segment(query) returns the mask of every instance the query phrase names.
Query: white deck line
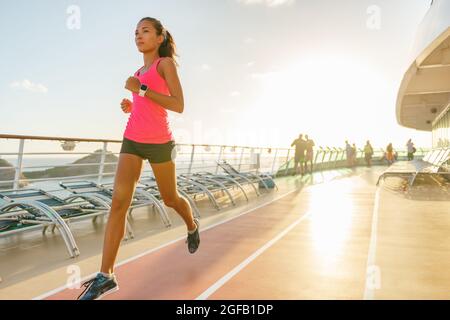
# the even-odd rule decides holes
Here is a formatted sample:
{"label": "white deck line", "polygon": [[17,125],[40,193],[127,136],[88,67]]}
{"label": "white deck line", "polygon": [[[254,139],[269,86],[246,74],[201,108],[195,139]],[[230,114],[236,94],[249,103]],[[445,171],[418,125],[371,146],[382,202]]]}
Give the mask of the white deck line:
{"label": "white deck line", "polygon": [[205,300],[220,288],[227,282],[254,260],[274,244],[288,233],[295,227],[310,215],[310,213],[306,213],[301,217],[291,224],[281,232],[275,237],[260,248],[220,279],[211,286],[196,298],[196,300]]}
{"label": "white deck line", "polygon": [[[366,277],[364,295],[364,300],[373,300],[375,293],[375,288],[371,280],[373,280],[374,273],[380,271],[375,264],[376,258],[377,234],[378,220],[379,204],[379,200],[380,188],[378,187],[375,194],[374,205],[372,217],[371,235],[370,240],[368,255],[366,271]],[[381,279],[381,274],[378,274],[380,281]]]}
{"label": "white deck line", "polygon": [[[285,197],[294,192],[300,189],[294,189],[273,199],[267,202],[257,206],[244,212],[220,222],[211,225],[207,227],[200,230],[200,233],[209,229],[213,228],[244,215],[249,213],[253,211]],[[151,253],[161,249],[174,243],[181,240],[185,240],[186,236],[183,236],[168,242],[158,247],[149,250],[124,260],[115,265],[118,267],[133,261]],[[40,295],[31,300],[41,300],[53,295],[64,290],[68,288],[68,286],[64,285]],[[94,277],[97,273],[97,272],[89,275],[81,279],[77,284],[79,284],[89,279]]]}

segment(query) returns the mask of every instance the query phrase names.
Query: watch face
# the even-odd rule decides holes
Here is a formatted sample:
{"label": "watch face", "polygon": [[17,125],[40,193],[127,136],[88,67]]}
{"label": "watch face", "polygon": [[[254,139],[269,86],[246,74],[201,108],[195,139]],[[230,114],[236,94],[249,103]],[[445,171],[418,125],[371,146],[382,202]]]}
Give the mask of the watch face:
{"label": "watch face", "polygon": [[146,86],[148,85],[142,84],[140,89],[143,90],[147,90],[148,87]]}

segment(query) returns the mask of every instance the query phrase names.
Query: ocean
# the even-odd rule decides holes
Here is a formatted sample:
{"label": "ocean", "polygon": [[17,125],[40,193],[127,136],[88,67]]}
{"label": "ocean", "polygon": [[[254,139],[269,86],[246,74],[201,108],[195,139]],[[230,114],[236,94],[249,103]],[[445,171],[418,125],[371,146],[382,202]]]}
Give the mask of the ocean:
{"label": "ocean", "polygon": [[[68,165],[85,156],[83,155],[72,156],[24,156],[22,164],[23,172],[28,172],[39,171],[51,168],[55,166],[59,166]],[[207,171],[211,172],[215,172],[215,160],[217,159],[217,155],[207,154],[200,154],[194,158],[194,163],[192,167],[191,172]],[[38,182],[32,182],[27,187],[38,188],[48,191],[60,190],[59,182],[65,178],[63,178],[56,180]],[[177,173],[186,173],[190,162],[190,154],[178,154],[177,157],[176,162]],[[2,156],[1,158],[7,161],[13,166],[17,166],[17,156]],[[236,154],[228,154],[226,158],[230,163],[235,164],[239,162]],[[153,176],[150,165],[146,161],[142,175],[151,174]],[[109,175],[102,178],[101,183],[112,183],[114,179],[113,175]],[[265,164],[269,170],[273,159],[273,156],[260,163]],[[242,162],[243,164],[242,169],[247,169],[250,158],[248,157],[244,157]],[[83,176],[82,180],[87,180],[97,182],[97,177],[92,177],[84,178]]]}

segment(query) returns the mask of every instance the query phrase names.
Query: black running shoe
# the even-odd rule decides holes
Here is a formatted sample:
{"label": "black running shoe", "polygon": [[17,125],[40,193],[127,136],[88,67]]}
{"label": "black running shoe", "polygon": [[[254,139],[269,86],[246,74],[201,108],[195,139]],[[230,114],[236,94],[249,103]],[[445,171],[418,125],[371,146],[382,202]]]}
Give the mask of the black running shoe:
{"label": "black running shoe", "polygon": [[199,223],[198,219],[194,218],[194,222],[197,226],[196,230],[193,234],[189,234],[189,232],[188,231],[188,236],[186,242],[188,245],[189,252],[192,254],[196,252],[198,248],[200,243],[199,228]]}
{"label": "black running shoe", "polygon": [[105,296],[118,290],[119,288],[115,275],[111,278],[106,277],[99,272],[96,277],[84,283],[81,285],[87,288],[82,292],[78,298],[78,300],[98,300]]}

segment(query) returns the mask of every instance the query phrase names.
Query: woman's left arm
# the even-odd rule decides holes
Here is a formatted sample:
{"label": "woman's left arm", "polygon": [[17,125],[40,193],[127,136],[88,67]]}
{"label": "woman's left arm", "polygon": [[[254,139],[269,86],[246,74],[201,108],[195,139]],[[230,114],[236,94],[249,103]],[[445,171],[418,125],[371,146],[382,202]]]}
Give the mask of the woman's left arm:
{"label": "woman's left arm", "polygon": [[[145,96],[163,107],[167,109],[175,112],[182,113],[184,109],[184,100],[182,88],[179,79],[175,63],[172,58],[165,58],[160,61],[159,65],[161,66],[162,75],[166,82],[171,96],[164,95],[149,89],[146,92]],[[134,77],[130,77],[127,81],[126,88],[133,92],[139,93],[140,84],[138,79]]]}
{"label": "woman's left arm", "polygon": [[146,97],[154,101],[166,109],[180,113],[182,113],[184,109],[184,100],[183,93],[179,78],[177,72],[176,66],[174,61],[170,58],[165,58],[160,61],[159,65],[161,66],[163,78],[165,79],[171,96],[164,95],[156,92],[152,90],[147,90]]}

